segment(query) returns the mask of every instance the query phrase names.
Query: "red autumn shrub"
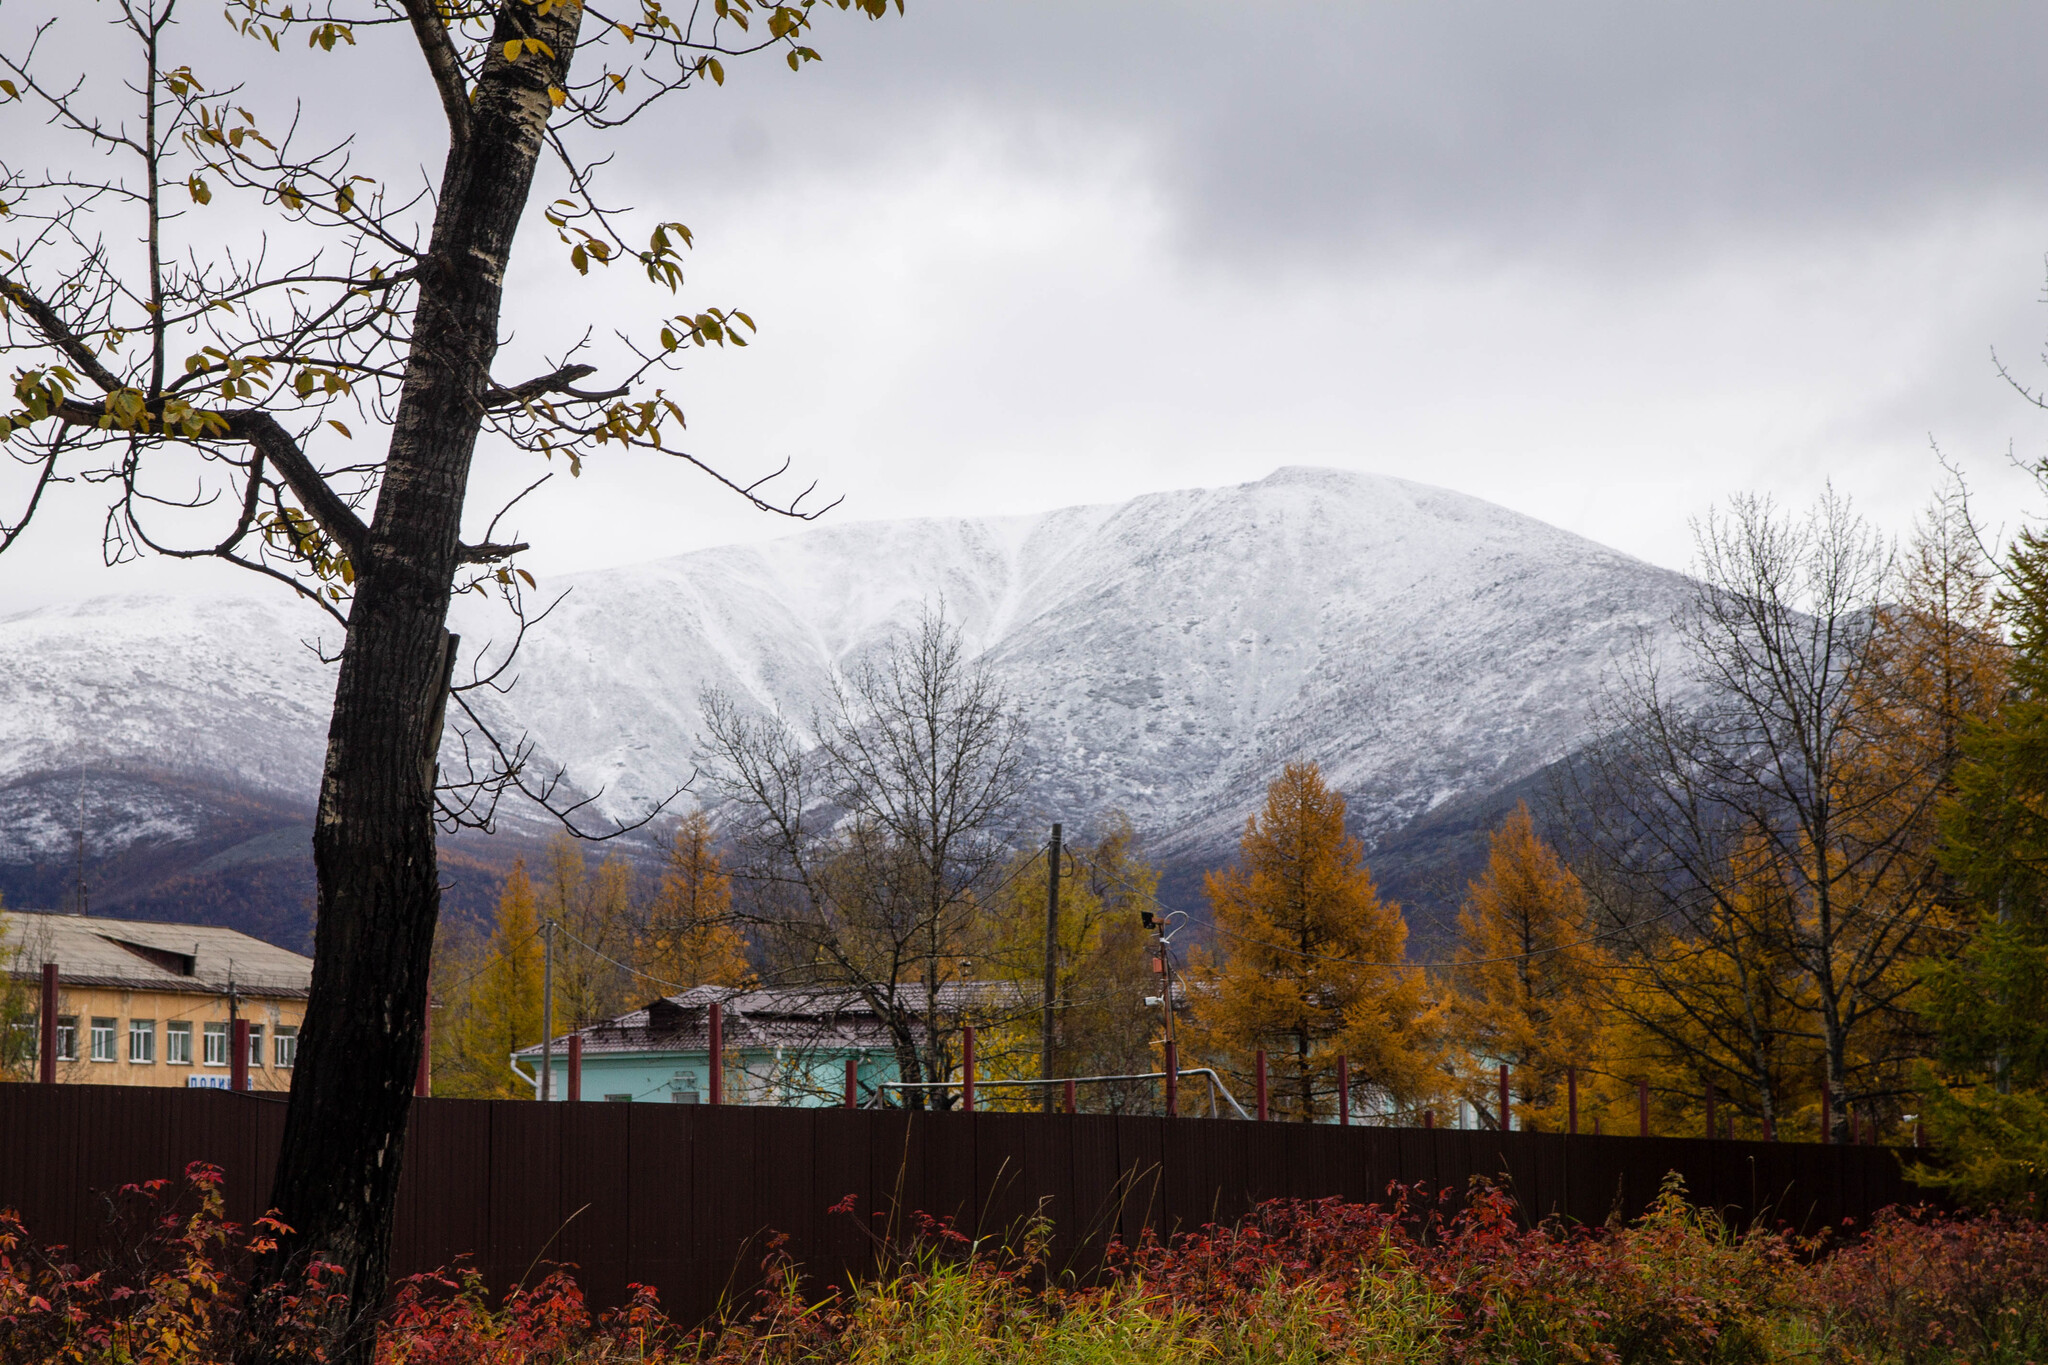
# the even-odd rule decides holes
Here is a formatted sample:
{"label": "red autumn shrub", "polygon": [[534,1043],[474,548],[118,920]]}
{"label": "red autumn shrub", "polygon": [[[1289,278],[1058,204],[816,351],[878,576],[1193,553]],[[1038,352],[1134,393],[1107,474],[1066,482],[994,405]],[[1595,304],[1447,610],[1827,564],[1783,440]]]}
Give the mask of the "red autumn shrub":
{"label": "red autumn shrub", "polygon": [[1925,1362],[2027,1362],[2048,1359],[2048,1224],[1994,1210],[1986,1214],[1963,1215],[1920,1209],[1882,1211],[1863,1235],[1815,1263],[1802,1277],[1800,1300],[1833,1341],[1842,1359],[1882,1359],[1913,1365]]}
{"label": "red autumn shrub", "polygon": [[182,1188],[164,1180],[122,1187],[115,1204],[123,1215],[111,1253],[89,1271],[71,1258],[66,1247],[36,1247],[13,1211],[0,1211],[0,1362],[118,1362],[122,1365],[181,1365],[185,1362],[226,1360],[251,1311],[261,1314],[265,1345],[272,1360],[317,1359],[320,1325],[344,1303],[328,1289],[336,1268],[316,1260],[295,1281],[252,1304],[246,1291],[252,1259],[273,1250],[282,1225],[265,1217],[251,1234],[224,1218],[220,1170],[204,1162],[188,1165]]}

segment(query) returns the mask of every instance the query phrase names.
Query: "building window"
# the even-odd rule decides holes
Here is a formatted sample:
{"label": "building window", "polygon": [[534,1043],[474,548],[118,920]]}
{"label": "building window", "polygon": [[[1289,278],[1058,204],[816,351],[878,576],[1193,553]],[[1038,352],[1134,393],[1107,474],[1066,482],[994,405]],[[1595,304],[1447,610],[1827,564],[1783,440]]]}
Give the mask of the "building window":
{"label": "building window", "polygon": [[156,1029],[154,1020],[130,1019],[130,1062],[138,1064],[151,1064],[155,1062],[155,1051]]}
{"label": "building window", "polygon": [[60,1016],[57,1025],[57,1051],[58,1059],[64,1061],[74,1061],[78,1060],[77,1045],[78,1019],[74,1016]]}
{"label": "building window", "polygon": [[192,1046],[192,1024],[188,1021],[173,1021],[165,1024],[165,1060],[166,1064],[190,1065],[193,1059]]}
{"label": "building window", "polygon": [[112,1062],[116,1060],[116,1020],[111,1018],[94,1017],[91,1022],[90,1045],[92,1062]]}
{"label": "building window", "polygon": [[203,1059],[206,1066],[226,1066],[228,1062],[228,1024],[220,1022],[210,1022],[203,1025]]}
{"label": "building window", "polygon": [[263,1025],[252,1024],[249,1029],[249,1051],[248,1064],[252,1067],[261,1068],[264,1064],[263,1046],[265,1029]]}
{"label": "building window", "polygon": [[298,1036],[298,1028],[291,1026],[281,1026],[275,1031],[274,1044],[275,1066],[281,1069],[290,1069],[295,1065]]}

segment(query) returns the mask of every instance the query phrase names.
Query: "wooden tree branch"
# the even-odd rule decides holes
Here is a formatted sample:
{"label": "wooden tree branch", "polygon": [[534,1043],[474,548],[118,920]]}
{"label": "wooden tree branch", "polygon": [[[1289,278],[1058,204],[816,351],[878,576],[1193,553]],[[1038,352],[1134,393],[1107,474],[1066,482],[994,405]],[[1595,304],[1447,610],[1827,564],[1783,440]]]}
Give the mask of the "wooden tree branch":
{"label": "wooden tree branch", "polygon": [[576,382],[596,372],[595,367],[580,364],[566,366],[552,373],[509,387],[494,387],[485,391],[483,402],[487,408],[509,407],[552,393],[558,393],[589,400],[605,399],[623,396],[630,390],[623,388],[602,392],[587,392],[574,388]]}
{"label": "wooden tree branch", "polygon": [[403,0],[403,5],[436,86],[448,122],[453,143],[460,148],[469,142],[472,120],[469,96],[459,58],[446,27],[432,0]]}
{"label": "wooden tree branch", "polygon": [[233,411],[223,414],[228,424],[228,436],[252,443],[302,501],[305,510],[356,565],[365,564],[369,529],[335,491],[276,419],[265,411]]}
{"label": "wooden tree branch", "polygon": [[103,364],[87,342],[65,323],[53,307],[18,282],[0,273],[0,298],[26,313],[39,331],[88,379],[105,393],[129,387]]}
{"label": "wooden tree branch", "polygon": [[502,560],[531,548],[525,542],[505,544],[485,542],[477,545],[462,545],[458,551],[462,563],[488,563]]}

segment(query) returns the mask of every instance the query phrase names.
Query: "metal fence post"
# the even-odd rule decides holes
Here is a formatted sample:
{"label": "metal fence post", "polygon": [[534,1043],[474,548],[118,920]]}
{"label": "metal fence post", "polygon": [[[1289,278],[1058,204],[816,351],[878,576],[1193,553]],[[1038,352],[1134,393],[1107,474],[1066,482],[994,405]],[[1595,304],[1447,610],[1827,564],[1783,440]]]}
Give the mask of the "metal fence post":
{"label": "metal fence post", "polygon": [[39,1022],[39,1052],[38,1079],[44,1085],[56,1084],[58,991],[59,969],[57,962],[42,963],[41,980],[41,1018]]}
{"label": "metal fence post", "polygon": [[1337,1062],[1338,1116],[1339,1126],[1350,1126],[1350,1091],[1348,1057],[1344,1054],[1339,1054]]}
{"label": "metal fence post", "polygon": [[964,1112],[973,1113],[975,1105],[975,1030],[971,1024],[963,1028],[962,1093],[962,1107]]}
{"label": "metal fence post", "polygon": [[707,1102],[712,1105],[723,1104],[723,1076],[724,1064],[722,1030],[722,1003],[713,1001],[708,1007],[708,1021]]}
{"label": "metal fence post", "polygon": [[1504,1063],[1498,1066],[1499,1111],[1499,1127],[1502,1132],[1510,1131],[1512,1126],[1510,1083],[1510,1067]]}
{"label": "metal fence post", "polygon": [[1262,1122],[1267,1121],[1269,1116],[1268,1091],[1268,1061],[1266,1049],[1257,1049],[1255,1063],[1256,1082],[1255,1086],[1256,1104],[1256,1120]]}
{"label": "metal fence post", "polygon": [[567,1041],[567,1093],[566,1097],[569,1102],[581,1102],[583,1038],[580,1032],[571,1035]]}
{"label": "metal fence post", "polygon": [[1649,1085],[1647,1080],[1637,1080],[1637,1093],[1639,1113],[1639,1136],[1647,1138],[1651,1135],[1649,1099]]}
{"label": "metal fence post", "polygon": [[1179,1073],[1176,1041],[1168,1039],[1164,1045],[1164,1084],[1165,1112],[1168,1117],[1176,1117],[1178,1112],[1178,1077]]}
{"label": "metal fence post", "polygon": [[1716,1121],[1716,1086],[1710,1081],[1706,1086],[1705,1101],[1706,1137],[1712,1139],[1718,1136]]}
{"label": "metal fence post", "polygon": [[428,1098],[431,1094],[431,1044],[432,1040],[431,1007],[430,1002],[423,1015],[421,1039],[415,1074],[414,1093],[415,1098]]}
{"label": "metal fence post", "polygon": [[1433,1130],[1434,1124],[1434,1113],[1433,1109],[1424,1109],[1422,1112],[1422,1126],[1424,1130]]}
{"label": "metal fence post", "polygon": [[1075,1081],[1071,1078],[1064,1080],[1064,1094],[1065,1112],[1070,1115],[1077,1113],[1077,1103]]}
{"label": "metal fence post", "polygon": [[857,1057],[848,1057],[844,1065],[844,1106],[849,1109],[859,1108],[858,1074],[859,1062]]}
{"label": "metal fence post", "polygon": [[1576,1135],[1578,1131],[1578,1087],[1576,1066],[1567,1067],[1568,1117],[1567,1130],[1569,1135]]}
{"label": "metal fence post", "polygon": [[233,1023],[231,1033],[231,1090],[246,1091],[250,1089],[249,1064],[249,1041],[250,1027],[247,1020],[237,1018]]}

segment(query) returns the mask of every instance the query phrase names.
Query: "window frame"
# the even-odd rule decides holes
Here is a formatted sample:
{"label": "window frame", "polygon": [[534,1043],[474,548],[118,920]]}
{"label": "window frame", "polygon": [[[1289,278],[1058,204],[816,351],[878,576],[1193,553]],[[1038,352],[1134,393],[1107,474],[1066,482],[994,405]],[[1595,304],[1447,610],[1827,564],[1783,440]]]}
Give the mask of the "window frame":
{"label": "window frame", "polygon": [[129,1022],[129,1051],[128,1062],[133,1065],[156,1065],[156,1052],[157,1022],[154,1018],[140,1019],[130,1017]]}
{"label": "window frame", "polygon": [[220,1021],[208,1021],[203,1024],[203,1066],[226,1068],[230,1064],[231,1040],[228,1025]]}
{"label": "window frame", "polygon": [[249,1050],[248,1065],[254,1069],[263,1069],[264,1063],[265,1024],[251,1023],[248,1028]]}
{"label": "window frame", "polygon": [[188,1020],[178,1021],[166,1021],[164,1028],[164,1055],[163,1060],[166,1065],[176,1065],[189,1066],[193,1064],[192,1031],[192,1022]]}
{"label": "window frame", "polygon": [[[118,1018],[93,1016],[90,1022],[90,1061],[97,1063],[113,1063],[118,1061]],[[103,1041],[105,1045],[103,1056],[102,1051]]]}
{"label": "window frame", "polygon": [[274,1064],[277,1069],[291,1070],[295,1067],[299,1028],[294,1025],[280,1025],[273,1033],[273,1048]]}
{"label": "window frame", "polygon": [[78,1060],[78,1016],[59,1015],[57,1021],[57,1060],[74,1062]]}

